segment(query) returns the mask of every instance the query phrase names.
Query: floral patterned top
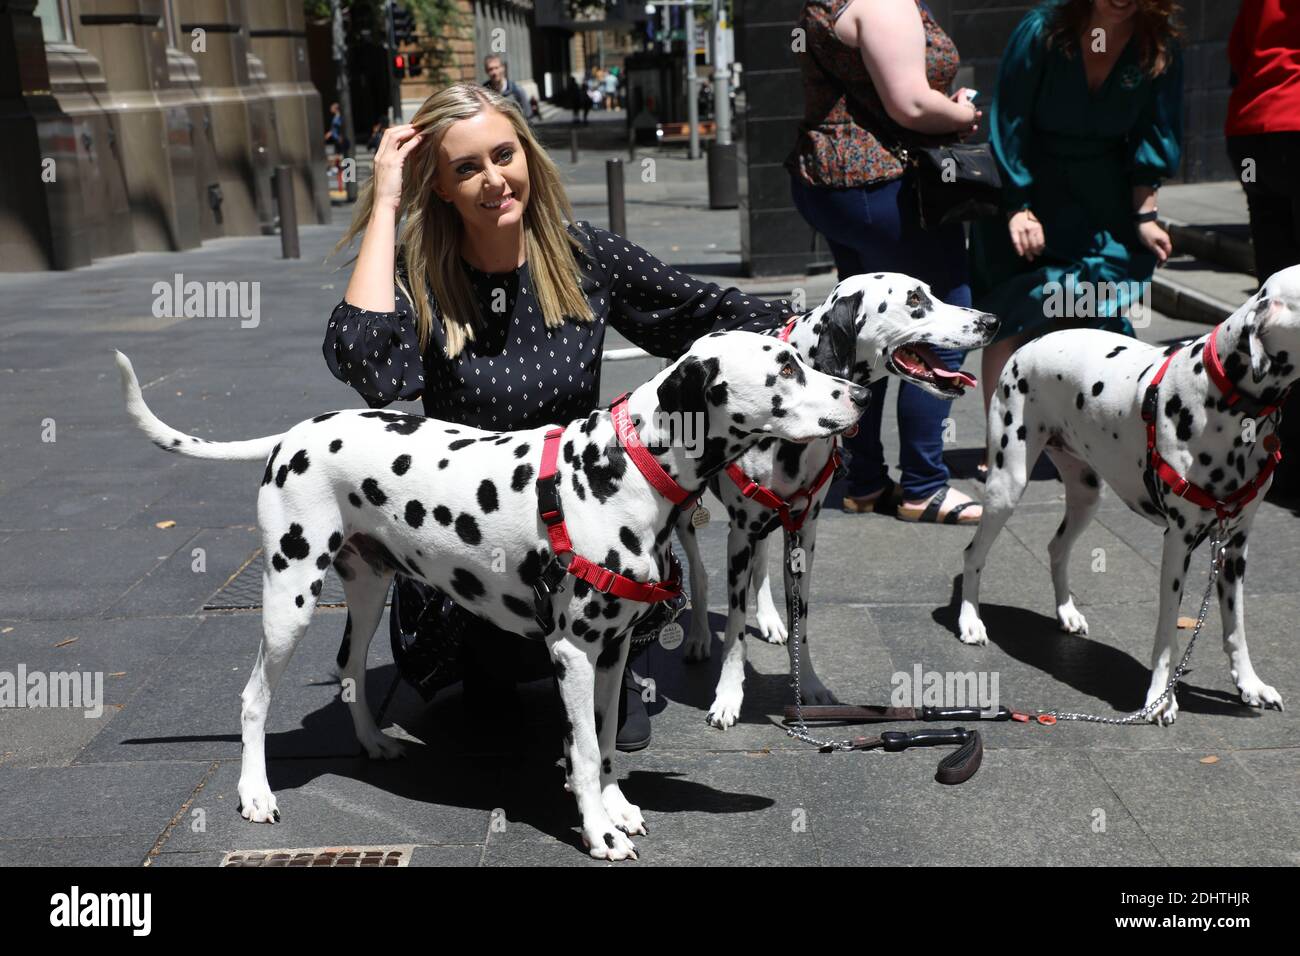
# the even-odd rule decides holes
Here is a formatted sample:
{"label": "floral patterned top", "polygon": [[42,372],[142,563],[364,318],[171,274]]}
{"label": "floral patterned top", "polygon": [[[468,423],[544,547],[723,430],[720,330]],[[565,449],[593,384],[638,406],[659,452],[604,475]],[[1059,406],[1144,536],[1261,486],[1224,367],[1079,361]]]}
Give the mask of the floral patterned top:
{"label": "floral patterned top", "polygon": [[[887,143],[934,144],[952,141],[953,137],[923,136],[903,129],[889,118],[857,48],[844,45],[834,33],[834,24],[852,0],[805,0],[798,25],[805,31],[806,49],[798,55],[804,90],[805,111],[794,148],[785,161],[785,168],[812,186],[848,188],[896,179],[904,174],[904,165],[876,138],[879,134]],[[933,89],[947,92],[958,70],[959,58],[954,43],[935,21],[924,2],[917,0],[925,32],[927,81]]]}

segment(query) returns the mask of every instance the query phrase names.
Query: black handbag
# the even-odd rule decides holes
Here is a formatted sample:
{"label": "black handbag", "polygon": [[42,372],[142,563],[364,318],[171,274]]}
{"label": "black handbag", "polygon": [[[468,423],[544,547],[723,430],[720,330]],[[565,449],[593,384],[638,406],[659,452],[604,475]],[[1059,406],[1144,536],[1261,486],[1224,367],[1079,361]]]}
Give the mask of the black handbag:
{"label": "black handbag", "polygon": [[951,223],[967,221],[997,215],[1001,210],[1002,180],[991,148],[988,143],[906,148],[902,145],[893,151],[908,167],[916,195],[921,225],[929,231]]}

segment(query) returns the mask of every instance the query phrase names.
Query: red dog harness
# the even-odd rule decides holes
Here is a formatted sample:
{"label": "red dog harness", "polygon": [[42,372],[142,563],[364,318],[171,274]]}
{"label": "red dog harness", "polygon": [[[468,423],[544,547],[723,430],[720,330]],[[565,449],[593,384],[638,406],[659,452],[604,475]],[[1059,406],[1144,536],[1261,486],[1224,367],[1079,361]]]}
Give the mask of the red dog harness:
{"label": "red dog harness", "polygon": [[[736,485],[744,497],[776,511],[786,532],[795,532],[801,529],[810,511],[810,507],[796,520],[791,516],[792,504],[800,497],[812,498],[816,493],[834,474],[842,463],[837,439],[832,445],[831,454],[811,485],[794,492],[785,500],[769,488],[754,481],[734,462],[726,468],[726,473]],[[800,315],[794,315],[786,324],[779,335],[780,341],[787,342],[792,330]],[[856,431],[856,424],[845,433],[851,435]]]}
{"label": "red dog harness", "polygon": [[[556,465],[563,428],[558,426],[548,431],[545,437],[539,475],[536,482],[540,516],[545,524],[554,554],[571,556],[563,570],[591,585],[595,590],[622,598],[647,603],[674,600],[682,596],[680,566],[670,548],[670,578],[662,582],[640,582],[596,564],[575,552],[565,524],[559,497]],[[638,469],[659,492],[675,504],[684,506],[693,497],[665,472],[639,439],[626,409],[627,392],[611,404],[616,435]]]}
{"label": "red dog harness", "polygon": [[[1199,486],[1188,481],[1161,456],[1156,446],[1156,426],[1158,407],[1158,387],[1178,349],[1169,354],[1147,387],[1140,415],[1146,424],[1148,457],[1147,484],[1157,505],[1153,476],[1164,482],[1173,493],[1206,510],[1213,510],[1220,521],[1235,517],[1259,492],[1280,462],[1282,454],[1275,435],[1265,436],[1265,448],[1272,450],[1256,477],[1223,499],[1216,498]],[[1217,352],[1216,340],[1219,325],[1210,332],[1204,351],[1206,369],[1210,379],[1219,389],[1230,408],[1240,403],[1245,408],[1254,407],[1256,418],[1264,418],[1277,411],[1285,397],[1272,404],[1262,406],[1252,397],[1240,391],[1227,377]]]}
{"label": "red dog harness", "polygon": [[787,499],[783,499],[768,487],[761,485],[749,478],[735,462],[726,467],[726,473],[736,485],[745,498],[753,500],[766,507],[777,511],[781,522],[786,531],[793,532],[800,530],[812,509],[808,506],[797,520],[791,516],[792,503],[801,497],[807,497],[811,506],[811,499],[816,493],[832,476],[841,463],[838,441],[833,441],[831,454],[811,485],[793,492]]}

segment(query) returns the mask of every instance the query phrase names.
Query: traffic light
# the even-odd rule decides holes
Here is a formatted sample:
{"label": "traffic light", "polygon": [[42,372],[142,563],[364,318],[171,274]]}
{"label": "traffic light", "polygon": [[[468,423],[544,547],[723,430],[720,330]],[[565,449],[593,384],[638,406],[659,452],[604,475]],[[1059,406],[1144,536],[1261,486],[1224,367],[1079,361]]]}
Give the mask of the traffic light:
{"label": "traffic light", "polygon": [[415,36],[415,28],[414,15],[394,1],[392,9],[392,14],[395,40],[399,44],[409,44],[414,42]]}
{"label": "traffic light", "polygon": [[407,75],[411,77],[417,77],[422,75],[423,70],[421,62],[421,54],[418,52],[413,52],[407,55]]}
{"label": "traffic light", "polygon": [[396,77],[401,78],[406,77],[407,59],[404,54],[398,53],[393,56],[393,69]]}

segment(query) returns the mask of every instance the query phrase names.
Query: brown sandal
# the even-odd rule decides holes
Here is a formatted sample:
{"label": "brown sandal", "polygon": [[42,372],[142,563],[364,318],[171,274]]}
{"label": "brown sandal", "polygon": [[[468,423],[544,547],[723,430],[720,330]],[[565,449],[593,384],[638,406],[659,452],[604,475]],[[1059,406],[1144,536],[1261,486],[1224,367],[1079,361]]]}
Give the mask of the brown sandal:
{"label": "brown sandal", "polygon": [[902,499],[901,486],[890,479],[888,484],[878,492],[871,495],[854,497],[845,495],[842,501],[842,510],[849,513],[870,513],[895,514],[898,506]]}
{"label": "brown sandal", "polygon": [[[973,525],[978,524],[982,515],[982,504],[974,499],[956,504],[944,513],[943,506],[952,490],[950,486],[944,485],[929,498],[922,510],[911,513],[904,511],[904,504],[899,506],[896,516],[899,520],[917,523],[930,523],[954,525]],[[981,507],[981,515],[963,519],[963,514],[972,506]]]}

